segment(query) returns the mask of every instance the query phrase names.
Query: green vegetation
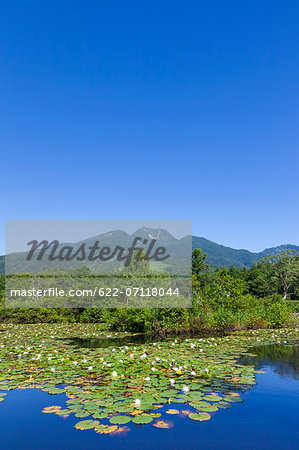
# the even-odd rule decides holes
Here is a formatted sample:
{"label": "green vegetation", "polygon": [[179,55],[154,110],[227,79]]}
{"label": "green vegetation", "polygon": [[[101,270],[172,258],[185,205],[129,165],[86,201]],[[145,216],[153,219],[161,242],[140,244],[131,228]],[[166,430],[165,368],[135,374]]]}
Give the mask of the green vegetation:
{"label": "green vegetation", "polygon": [[[279,254],[265,257],[251,267],[236,268],[236,267],[212,269],[206,264],[207,256],[199,249],[194,249],[192,254],[193,300],[191,308],[137,308],[133,309],[119,308],[114,309],[74,308],[68,309],[34,308],[8,309],[3,308],[4,300],[4,276],[0,277],[0,293],[2,301],[2,308],[0,312],[0,321],[4,322],[25,323],[54,323],[58,322],[105,323],[111,330],[118,331],[149,332],[163,334],[174,332],[178,333],[216,330],[220,331],[259,328],[279,327],[294,323],[296,317],[293,313],[298,311],[299,291],[299,256],[296,251],[284,250]],[[148,262],[139,268],[134,266],[134,273],[139,275],[150,270]],[[83,270],[85,276],[94,273],[86,266]],[[82,275],[78,269],[73,269],[73,276]],[[132,276],[132,269],[126,269],[126,273]]]}
{"label": "green vegetation", "polygon": [[[225,267],[228,268],[231,266],[242,268],[244,266],[248,268],[267,255],[275,256],[284,250],[293,249],[299,254],[299,246],[287,244],[271,248],[266,249],[258,253],[254,253],[244,249],[235,249],[213,242],[202,237],[192,236],[192,250],[200,248],[207,256],[206,262],[213,268]],[[152,236],[157,236],[159,240],[159,244],[171,250],[172,260],[170,265],[178,271],[184,266],[185,258],[181,259],[184,255],[182,255],[181,249],[182,243],[184,247],[191,237],[187,237],[180,240],[177,239],[165,230],[146,228],[142,227],[131,236],[122,231],[112,231],[96,237],[101,247],[107,246],[110,247],[117,243],[127,249],[131,243],[132,237],[140,236],[144,239],[151,239]],[[105,271],[111,272],[119,267],[119,262],[112,260],[103,264],[98,260],[93,261],[86,261],[88,267],[98,273]],[[37,262],[35,256],[30,262],[26,261],[26,271],[34,272],[44,270],[48,267],[47,263],[43,260]],[[9,254],[8,266],[18,268],[24,266],[24,260],[20,257],[21,253]],[[164,263],[151,261],[151,269],[156,271],[167,269],[169,260]],[[0,274],[4,274],[4,255],[0,255]],[[57,267],[61,268],[69,268],[69,263],[66,263],[57,261]],[[93,244],[95,238],[86,239],[86,247]],[[74,267],[79,267],[81,263],[78,261],[73,261]],[[74,244],[74,249],[78,249],[82,242]],[[66,244],[61,243],[58,248]]]}

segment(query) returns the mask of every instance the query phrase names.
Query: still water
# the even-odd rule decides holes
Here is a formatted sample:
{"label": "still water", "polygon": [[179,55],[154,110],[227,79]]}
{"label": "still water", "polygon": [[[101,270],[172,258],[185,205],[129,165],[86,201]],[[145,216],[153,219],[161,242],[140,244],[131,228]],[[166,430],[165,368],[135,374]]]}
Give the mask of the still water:
{"label": "still water", "polygon": [[[7,450],[68,449],[184,449],[299,449],[299,346],[278,344],[251,348],[250,352],[256,354],[256,358],[244,357],[243,364],[254,363],[258,369],[264,369],[265,373],[256,375],[257,385],[241,394],[245,402],[233,404],[231,409],[218,411],[209,421],[198,422],[173,416],[169,417],[175,426],[171,429],[156,429],[151,424],[139,426],[130,424],[127,434],[113,436],[96,434],[93,430],[79,431],[73,427],[80,420],[72,415],[66,418],[51,414],[41,414],[43,407],[54,405],[65,405],[65,395],[51,396],[44,392],[35,389],[10,391],[0,406],[0,448]],[[169,408],[186,409],[186,405],[176,404],[164,406],[159,412]]]}

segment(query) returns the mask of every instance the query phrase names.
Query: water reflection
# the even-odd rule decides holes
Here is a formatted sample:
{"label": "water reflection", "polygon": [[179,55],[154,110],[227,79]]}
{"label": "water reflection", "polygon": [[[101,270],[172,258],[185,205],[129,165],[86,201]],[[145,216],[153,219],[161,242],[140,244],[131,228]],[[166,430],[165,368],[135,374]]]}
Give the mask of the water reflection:
{"label": "water reflection", "polygon": [[139,334],[127,336],[119,337],[107,337],[109,336],[98,338],[82,338],[76,337],[64,339],[66,342],[79,348],[99,348],[118,347],[126,345],[136,345],[149,344],[155,342],[167,341],[175,339],[179,342],[187,338],[198,338],[219,337],[224,336],[228,333],[220,333],[215,334],[215,332],[212,333],[207,331],[207,332],[198,334],[198,333],[195,334],[173,335],[165,337],[159,335],[147,334]]}
{"label": "water reflection", "polygon": [[127,345],[137,345],[146,344],[163,340],[164,339],[155,336],[143,334],[137,334],[139,335],[134,335],[117,338],[111,338],[107,337],[99,338],[80,338],[76,337],[69,339],[68,337],[67,341],[70,345],[74,345],[78,348],[100,348],[117,347]]}
{"label": "water reflection", "polygon": [[271,366],[272,370],[273,371],[283,377],[290,377],[296,380],[299,380],[299,343],[291,345],[283,344],[263,345],[251,348],[249,353],[256,355],[255,357],[251,356],[244,356],[241,361],[243,363],[252,365],[253,363],[258,370],[266,366]]}

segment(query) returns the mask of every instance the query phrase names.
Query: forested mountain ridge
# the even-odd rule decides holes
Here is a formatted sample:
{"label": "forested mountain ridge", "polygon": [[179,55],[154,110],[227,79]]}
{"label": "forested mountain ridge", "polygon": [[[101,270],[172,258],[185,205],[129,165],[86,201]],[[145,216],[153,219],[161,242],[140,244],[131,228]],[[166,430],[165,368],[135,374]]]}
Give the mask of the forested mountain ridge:
{"label": "forested mountain ridge", "polygon": [[202,237],[192,236],[192,247],[202,249],[203,253],[207,253],[207,257],[206,262],[212,266],[221,267],[231,267],[229,266],[241,267],[245,266],[250,267],[260,259],[267,255],[275,255],[286,249],[295,249],[299,254],[299,246],[290,244],[285,244],[263,250],[263,251],[256,253],[243,249],[236,249],[215,243]]}
{"label": "forested mountain ridge", "polygon": [[[279,253],[283,250],[290,249],[295,249],[299,254],[299,246],[291,244],[284,244],[269,248],[257,253],[254,253],[244,249],[236,249],[219,244],[202,237],[192,236],[192,249],[199,248],[208,255],[206,261],[211,267],[228,267],[232,266],[239,267],[250,267],[266,255],[274,255]],[[113,231],[109,233],[105,233],[98,236],[101,245],[112,245],[114,239],[121,240],[124,246],[129,245],[129,239],[130,239],[138,234],[143,236],[141,237],[157,238],[161,244],[171,248],[172,246],[180,241],[165,230],[158,230],[146,228],[142,228],[129,236],[127,233],[119,231]],[[0,273],[4,273],[4,255],[0,255]],[[183,238],[182,241],[187,238]]]}

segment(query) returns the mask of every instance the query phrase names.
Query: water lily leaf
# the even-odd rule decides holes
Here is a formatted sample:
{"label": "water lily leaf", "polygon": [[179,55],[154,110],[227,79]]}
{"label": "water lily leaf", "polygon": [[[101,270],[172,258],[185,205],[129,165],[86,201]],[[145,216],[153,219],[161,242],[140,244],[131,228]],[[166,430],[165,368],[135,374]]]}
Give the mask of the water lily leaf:
{"label": "water lily leaf", "polygon": [[109,416],[105,413],[103,412],[99,412],[94,414],[91,416],[95,419],[104,419],[108,417]]}
{"label": "water lily leaf", "polygon": [[240,397],[231,396],[227,396],[222,399],[226,402],[235,403],[239,403],[243,402],[243,399]]}
{"label": "water lily leaf", "polygon": [[70,413],[71,412],[67,409],[61,409],[57,411],[56,410],[56,415],[68,416]]}
{"label": "water lily leaf", "polygon": [[160,396],[163,397],[172,397],[179,393],[180,392],[176,389],[168,389],[166,390],[165,390],[159,393]]}
{"label": "water lily leaf", "polygon": [[64,389],[54,388],[56,387],[52,388],[51,388],[47,390],[48,394],[53,395],[61,394],[65,392]]}
{"label": "water lily leaf", "polygon": [[176,409],[169,409],[166,411],[164,411],[168,414],[179,414],[180,411]]}
{"label": "water lily leaf", "polygon": [[185,403],[186,401],[185,399],[179,398],[171,398],[171,402],[174,403]]}
{"label": "water lily leaf", "polygon": [[120,425],[125,424],[131,421],[132,420],[131,417],[126,416],[122,415],[118,415],[120,416],[114,416],[109,419],[110,423],[114,424],[118,424]]}
{"label": "water lily leaf", "polygon": [[153,421],[153,417],[149,415],[141,415],[143,414],[136,416],[132,418],[132,422],[136,424],[145,424],[149,423]]}
{"label": "water lily leaf", "polygon": [[76,424],[75,427],[76,429],[83,430],[91,429],[97,427],[99,424],[99,422],[95,420],[84,420],[86,421],[81,421]]}
{"label": "water lily leaf", "polygon": [[207,412],[216,412],[218,409],[219,408],[215,405],[209,405],[211,406],[201,407],[200,410]]}
{"label": "water lily leaf", "polygon": [[113,425],[109,426],[110,425],[103,425],[101,424],[97,426],[94,429],[97,433],[102,434],[110,434],[114,432],[118,429],[117,425]]}
{"label": "water lily leaf", "polygon": [[204,402],[205,401],[207,401],[210,402],[208,401],[217,402],[223,400],[222,397],[215,395],[207,395],[203,397]]}
{"label": "water lily leaf", "polygon": [[75,417],[80,418],[84,418],[89,416],[91,414],[85,411],[81,411],[83,412],[79,412],[75,414]]}
{"label": "water lily leaf", "polygon": [[202,421],[208,420],[212,417],[207,413],[190,413],[188,417],[193,420]]}
{"label": "water lily leaf", "polygon": [[42,413],[55,413],[60,410],[61,410],[61,406],[48,406],[50,407],[45,407],[42,411]]}
{"label": "water lily leaf", "polygon": [[195,391],[188,393],[188,395],[186,397],[187,399],[192,401],[197,400],[201,400],[204,394],[202,392],[196,391]]}
{"label": "water lily leaf", "polygon": [[223,401],[219,402],[217,404],[218,409],[219,408],[228,409],[232,407],[231,403]]}
{"label": "water lily leaf", "polygon": [[207,408],[205,407],[210,407],[211,405],[210,403],[202,401],[195,401],[197,402],[193,401],[195,402],[190,402],[190,406],[192,406],[198,409]]}

